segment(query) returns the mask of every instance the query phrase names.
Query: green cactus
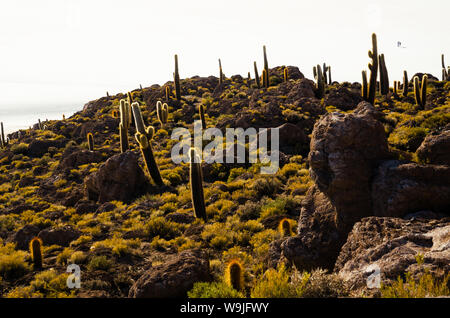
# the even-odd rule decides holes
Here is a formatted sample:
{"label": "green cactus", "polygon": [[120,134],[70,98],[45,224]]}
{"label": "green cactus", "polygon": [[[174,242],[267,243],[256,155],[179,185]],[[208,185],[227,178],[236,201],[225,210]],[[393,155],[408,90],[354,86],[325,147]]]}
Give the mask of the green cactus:
{"label": "green cactus", "polygon": [[426,104],[426,93],[428,78],[429,77],[425,74],[422,78],[422,82],[420,86],[419,76],[415,76],[413,80],[414,82],[414,91],[416,103],[423,110]]}
{"label": "green cactus", "polygon": [[90,151],[94,151],[94,142],[93,135],[92,133],[88,133],[87,135],[88,147]]}
{"label": "green cactus", "polygon": [[267,73],[266,69],[263,69],[262,73],[263,85],[266,88],[268,88],[268,84]]}
{"label": "green cactus", "polygon": [[263,74],[263,86],[266,88],[268,88],[270,83],[269,82],[270,73],[269,70],[267,56],[266,51],[266,47],[264,44],[263,48],[264,62],[265,78],[264,75],[264,71]]}
{"label": "green cactus", "polygon": [[33,265],[35,269],[41,269],[43,264],[43,259],[42,246],[43,244],[41,239],[37,237],[36,237],[31,240],[29,245],[31,257],[33,262]]}
{"label": "green cactus", "polygon": [[288,69],[286,66],[283,70],[284,83],[285,82],[289,81],[288,80]]}
{"label": "green cactus", "polygon": [[189,153],[190,159],[190,177],[191,197],[195,215],[198,218],[202,218],[206,223],[207,219],[204,197],[203,186],[201,160],[195,148],[191,148]]}
{"label": "green cactus", "polygon": [[109,99],[110,96],[108,91],[107,90],[106,95]]}
{"label": "green cactus", "polygon": [[378,57],[377,42],[377,38],[375,33],[373,33],[372,36],[372,51],[367,52],[369,56],[372,60],[372,63],[369,63],[368,65],[370,72],[370,79],[368,85],[368,93],[366,101],[374,105],[375,99],[377,82],[378,70]]}
{"label": "green cactus", "polygon": [[322,70],[320,65],[316,65],[314,73],[315,73],[316,85],[316,97],[320,99],[323,98],[325,90],[325,80],[323,76]]}
{"label": "green cactus", "polygon": [[225,280],[228,285],[234,289],[238,291],[243,290],[244,288],[243,267],[240,261],[235,259],[230,261],[227,266],[225,276]]}
{"label": "green cactus", "polygon": [[42,130],[42,124],[40,119],[38,119],[38,129],[41,130]]}
{"label": "green cactus", "polygon": [[169,102],[171,94],[170,86],[168,84],[165,88],[166,103],[167,102]]}
{"label": "green cactus", "polygon": [[398,81],[394,81],[393,84],[393,95],[395,99],[398,99],[399,98],[399,94],[398,94],[400,82]]}
{"label": "green cactus", "polygon": [[325,62],[324,64],[323,62],[323,67],[322,72],[323,70],[323,76],[325,85],[329,84],[328,83],[328,76],[327,78],[328,67]]}
{"label": "green cactus", "polygon": [[6,146],[6,143],[4,131],[4,127],[3,122],[0,123],[1,127],[1,140],[0,138],[2,148]]}
{"label": "green cactus", "polygon": [[199,106],[199,113],[202,124],[202,129],[205,130],[206,130],[206,126],[205,111],[205,106],[201,104]]}
{"label": "green cactus", "polygon": [[281,220],[279,224],[279,231],[282,237],[291,236],[292,232],[292,228],[289,219],[285,218]]}
{"label": "green cactus", "polygon": [[362,72],[362,79],[361,94],[364,100],[367,100],[368,98],[368,86],[367,77],[367,73],[364,69]]}
{"label": "green cactus", "polygon": [[222,68],[221,61],[219,58],[218,62],[219,60],[219,84],[220,86],[223,82],[224,78]]}
{"label": "green cactus", "polygon": [[379,62],[380,82],[380,91],[382,95],[387,95],[389,92],[389,81],[387,69],[385,63],[385,59],[384,54],[380,54],[379,57]]}
{"label": "green cactus", "polygon": [[441,54],[442,73],[442,81],[447,81],[449,77],[450,73],[450,67],[448,67],[448,72],[445,65],[444,56],[444,54]]}
{"label": "green cactus", "polygon": [[119,111],[120,109],[120,120],[119,127],[120,143],[121,151],[122,153],[126,152],[129,148],[128,134],[129,124],[129,109],[128,111],[129,106],[128,102],[124,99],[123,98],[120,102]]}
{"label": "green cactus", "polygon": [[328,66],[328,84],[330,85],[332,84],[331,73],[331,66]]}
{"label": "green cactus", "polygon": [[179,102],[181,99],[181,92],[180,81],[178,65],[178,57],[175,53],[175,65],[174,80],[175,88],[176,98]]}
{"label": "green cactus", "polygon": [[408,93],[408,87],[409,85],[407,72],[408,71],[404,70],[403,75],[403,86],[402,95],[405,97],[407,97]]}
{"label": "green cactus", "polygon": [[255,82],[258,88],[261,88],[261,84],[258,71],[256,61],[254,61],[254,66],[255,78]]}
{"label": "green cactus", "polygon": [[154,133],[154,127],[150,126],[145,128],[145,126],[139,104],[136,102],[132,104],[132,111],[134,116],[137,133],[136,132],[135,137],[140,147],[141,153],[143,157],[147,170],[150,175],[155,183],[159,186],[163,186],[163,181],[161,177],[159,169],[155,160],[151,143]]}
{"label": "green cactus", "polygon": [[163,105],[162,102],[158,101],[156,105],[157,117],[161,124],[161,127],[163,127],[166,122],[167,124],[168,116],[168,112],[169,112],[168,108],[168,104],[164,103]]}

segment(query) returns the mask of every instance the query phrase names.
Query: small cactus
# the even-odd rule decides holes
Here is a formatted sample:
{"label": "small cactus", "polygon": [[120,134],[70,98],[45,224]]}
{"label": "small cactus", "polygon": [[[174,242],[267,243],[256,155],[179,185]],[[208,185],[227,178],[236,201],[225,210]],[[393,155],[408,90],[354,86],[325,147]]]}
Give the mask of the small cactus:
{"label": "small cactus", "polygon": [[1,127],[1,146],[4,147],[6,146],[6,143],[4,131],[4,127],[3,122],[0,123]]}
{"label": "small cactus", "polygon": [[379,57],[379,62],[380,82],[380,91],[382,95],[387,95],[389,92],[389,82],[387,69],[385,63],[385,59],[384,54],[380,54]]}
{"label": "small cactus", "polygon": [[206,223],[207,219],[204,197],[203,186],[201,163],[201,160],[195,148],[191,148],[189,153],[190,157],[190,177],[191,197],[193,205],[195,216],[198,218],[202,218]]}
{"label": "small cactus", "polygon": [[419,82],[419,77],[417,76],[414,77],[414,91],[416,103],[423,110],[426,104],[426,93],[428,78],[426,74],[422,76],[422,81],[421,86]]}
{"label": "small cactus", "polygon": [[220,86],[223,82],[224,78],[222,68],[221,61],[219,58],[218,62],[219,60],[219,84]]}
{"label": "small cactus", "polygon": [[145,128],[139,104],[136,102],[132,104],[132,111],[134,116],[137,133],[136,132],[135,137],[140,147],[141,153],[143,157],[147,170],[153,180],[158,186],[162,186],[164,184],[152,150],[151,141],[153,137],[154,133],[154,127],[150,126]]}
{"label": "small cactus", "polygon": [[327,67],[326,63],[323,63],[323,70],[322,68],[325,85],[329,84],[328,83],[328,78],[327,74],[328,70],[328,65]]}
{"label": "small cactus", "polygon": [[62,117],[63,121],[66,119],[64,113]]}
{"label": "small cactus", "polygon": [[403,86],[402,95],[405,97],[407,97],[408,93],[408,87],[409,85],[407,72],[408,71],[404,70],[403,75]]}
{"label": "small cactus", "polygon": [[166,101],[169,102],[171,94],[170,86],[168,84],[165,88]]}
{"label": "small cactus", "polygon": [[362,79],[361,94],[364,100],[367,100],[368,98],[368,86],[367,77],[367,73],[364,69],[362,72]]}
{"label": "small cactus", "polygon": [[398,99],[399,97],[399,93],[398,95],[400,82],[398,81],[394,81],[393,84],[393,95],[395,99]]}
{"label": "small cactus", "polygon": [[37,237],[34,237],[30,242],[30,252],[33,263],[35,269],[40,269],[42,268],[43,260],[42,246],[43,244],[41,239]]}
{"label": "small cactus", "polygon": [[256,61],[254,63],[255,80],[255,82],[258,88],[261,88],[261,85],[258,71]]}
{"label": "small cactus", "polygon": [[[263,79],[263,86],[266,88],[268,88],[270,83],[269,84],[270,71],[269,73],[268,61],[266,51],[266,47],[264,44],[263,49],[264,62]],[[264,72],[265,69],[265,74]]]}
{"label": "small cactus", "polygon": [[228,264],[226,268],[225,279],[226,283],[235,290],[240,291],[244,289],[244,278],[243,271],[244,273],[243,267],[240,261],[238,260],[231,260]]}
{"label": "small cactus", "polygon": [[129,106],[128,102],[124,99],[120,100],[120,121],[119,125],[120,145],[121,151],[122,153],[126,152],[129,148],[128,134],[129,124],[129,109],[128,111]]}
{"label": "small cactus", "polygon": [[94,151],[94,142],[93,135],[92,133],[88,133],[87,135],[88,147],[90,151]]}
{"label": "small cactus", "polygon": [[291,236],[292,234],[292,230],[290,221],[286,218],[285,218],[281,220],[279,224],[279,231],[282,237]]}
{"label": "small cactus", "polygon": [[288,69],[286,66],[283,70],[284,83],[285,82],[289,81],[288,80]]}
{"label": "small cactus", "polygon": [[167,124],[168,116],[168,104],[164,103],[163,105],[162,102],[158,101],[156,105],[157,115],[157,117],[161,124],[161,127],[163,127],[166,122]]}
{"label": "small cactus", "polygon": [[181,93],[180,80],[178,66],[178,57],[179,56],[175,55],[175,65],[174,80],[175,88],[176,98],[179,102],[181,99]]}
{"label": "small cactus", "polygon": [[450,67],[448,67],[448,71],[445,65],[444,56],[444,54],[441,54],[442,73],[442,81],[446,81],[449,80],[450,74]]}
{"label": "small cactus", "polygon": [[370,79],[368,85],[368,93],[366,101],[374,105],[375,99],[377,82],[378,70],[378,57],[377,42],[377,38],[375,33],[373,33],[372,36],[372,51],[369,51],[368,54],[372,61],[368,66],[370,71]]}
{"label": "small cactus", "polygon": [[205,111],[205,106],[203,105],[199,105],[199,113],[202,124],[202,129],[205,130],[206,128]]}
{"label": "small cactus", "polygon": [[331,71],[331,66],[328,66],[328,84],[330,85],[332,84]]}
{"label": "small cactus", "polygon": [[268,84],[267,73],[266,69],[263,69],[262,73],[263,85],[266,88],[268,88]]}

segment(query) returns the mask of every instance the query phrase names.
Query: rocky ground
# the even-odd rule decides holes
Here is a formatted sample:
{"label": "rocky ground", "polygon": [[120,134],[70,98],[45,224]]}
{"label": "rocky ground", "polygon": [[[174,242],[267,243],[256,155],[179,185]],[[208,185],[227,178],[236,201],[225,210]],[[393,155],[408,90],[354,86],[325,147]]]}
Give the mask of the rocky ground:
{"label": "rocky ground", "polygon": [[[173,88],[173,82],[131,91],[132,99],[140,103],[146,124],[154,126],[156,131],[152,145],[164,183],[162,187],[153,184],[145,169],[132,127],[129,132],[130,151],[120,153],[118,119],[114,114],[125,94],[104,97],[86,104],[81,111],[64,120],[41,122],[30,129],[10,134],[10,142],[0,153],[0,296],[5,297],[211,297],[280,297],[395,296],[398,288],[397,279],[416,280],[426,296],[447,295],[450,263],[450,82],[429,78],[427,105],[422,110],[416,105],[411,82],[408,96],[378,95],[374,106],[362,100],[360,83],[334,82],[327,86],[323,98],[316,98],[315,82],[305,78],[297,67],[288,66],[289,81],[283,81],[283,66],[270,69],[270,88],[264,89],[238,75],[227,77],[221,85],[216,77],[195,77],[181,80],[182,100],[178,101],[172,96],[169,101],[169,122],[162,128],[156,117],[156,101],[166,101],[165,87]],[[274,175],[260,175],[261,164],[202,164],[208,222],[194,218],[189,183],[189,164],[173,164],[169,154],[176,141],[169,139],[175,127],[193,128],[201,104],[205,106],[207,127],[280,128],[280,170]],[[227,263],[236,259],[243,268],[243,287],[237,291],[227,284]],[[33,269],[28,243],[37,235],[43,242],[43,269]],[[81,266],[81,289],[68,289],[66,268],[71,262]],[[371,272],[366,269],[374,264],[380,268],[382,288],[368,288],[366,282]],[[279,223],[286,219],[292,227],[291,235],[279,230]],[[94,134],[94,151],[87,149],[87,133]]]}

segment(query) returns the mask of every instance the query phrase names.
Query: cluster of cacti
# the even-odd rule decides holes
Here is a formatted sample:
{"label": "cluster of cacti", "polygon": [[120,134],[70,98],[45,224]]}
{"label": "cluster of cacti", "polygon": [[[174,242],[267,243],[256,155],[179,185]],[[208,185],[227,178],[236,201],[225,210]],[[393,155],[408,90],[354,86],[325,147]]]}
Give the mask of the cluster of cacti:
{"label": "cluster of cacti", "polygon": [[289,76],[288,72],[288,68],[286,66],[283,70],[283,78],[284,82],[287,82],[288,80],[288,74]]}
{"label": "cluster of cacti", "polygon": [[389,92],[389,82],[387,68],[386,69],[384,54],[380,54],[379,57],[379,68],[380,78],[379,85],[380,93],[383,95],[387,95]]}
{"label": "cluster of cacti", "polygon": [[120,138],[120,145],[121,151],[122,153],[126,152],[129,148],[128,134],[128,130],[130,125],[131,118],[130,117],[130,105],[127,100],[123,99],[121,100],[120,101],[120,105],[119,109],[120,113],[119,134]]}
{"label": "cluster of cacti", "polygon": [[414,91],[416,103],[421,109],[424,109],[426,102],[426,93],[427,87],[428,77],[425,73],[422,77],[422,82],[420,85],[420,81],[418,76],[415,76],[413,80],[414,86]]}
{"label": "cluster of cacti", "polygon": [[201,121],[202,125],[202,129],[205,130],[206,128],[205,110],[205,106],[201,104],[199,106],[199,114]]}
{"label": "cluster of cacti", "polygon": [[131,105],[131,106],[135,121],[136,131],[135,137],[140,147],[141,152],[148,172],[155,183],[159,186],[163,186],[163,181],[160,174],[159,169],[155,160],[151,143],[154,133],[154,127],[150,126],[145,128],[145,126],[139,104],[136,102]]}
{"label": "cluster of cacti", "polygon": [[43,259],[42,247],[43,243],[41,239],[37,237],[36,237],[31,240],[29,245],[30,251],[31,256],[33,263],[35,269],[42,269]]}
{"label": "cluster of cacti", "polygon": [[157,117],[161,124],[161,127],[163,127],[165,123],[167,123],[169,111],[167,102],[163,104],[161,101],[158,101],[156,105]]}
{"label": "cluster of cacti", "polygon": [[255,78],[255,82],[258,88],[262,87],[261,86],[259,75],[257,67],[256,61],[254,61],[254,66]]}
{"label": "cluster of cacti", "polygon": [[195,148],[191,148],[189,153],[190,163],[190,179],[191,197],[193,205],[195,217],[203,219],[206,223],[207,219],[206,210],[204,198],[203,185],[203,181],[201,163],[201,159],[197,152]]}
{"label": "cluster of cacti", "polygon": [[268,88],[270,83],[268,82],[270,81],[269,76],[270,76],[269,71],[267,56],[266,52],[266,48],[267,47],[263,46],[264,63],[264,67],[262,75],[263,81],[263,86],[266,88]]}
{"label": "cluster of cacti", "polygon": [[221,85],[223,83],[224,77],[222,69],[221,61],[219,58],[218,62],[219,60],[219,85]]}
{"label": "cluster of cacti", "polygon": [[4,130],[3,122],[0,123],[1,127],[0,144],[0,145],[2,148],[6,146],[7,144],[5,137]]}
{"label": "cluster of cacti", "polygon": [[441,55],[442,71],[442,81],[449,81],[450,79],[450,66],[446,67],[444,59],[444,54]]}
{"label": "cluster of cacti", "polygon": [[94,142],[93,135],[92,133],[88,133],[87,136],[88,145],[88,149],[91,151],[94,151]]}
{"label": "cluster of cacti", "polygon": [[323,75],[321,66],[318,64],[317,66],[313,68],[313,73],[314,77],[316,80],[316,85],[315,83],[316,89],[316,94],[317,98],[321,98],[324,96],[325,88],[325,79]]}
{"label": "cluster of cacti", "polygon": [[231,260],[228,264],[226,268],[225,275],[225,281],[229,286],[238,291],[243,290],[244,288],[244,272],[243,267],[240,261],[238,260]]}
{"label": "cluster of cacti", "polygon": [[174,79],[175,91],[176,94],[176,98],[179,102],[181,99],[181,93],[180,80],[178,66],[178,58],[176,54],[175,56],[175,71],[173,75]]}
{"label": "cluster of cacti", "polygon": [[367,76],[364,70],[363,73],[363,82],[362,93],[363,99],[372,104],[373,105],[375,101],[376,90],[378,70],[378,59],[377,40],[376,35],[374,32],[372,35],[372,51],[367,52],[369,56],[372,60],[372,63],[368,63],[368,67],[370,71],[370,79],[368,84],[367,81]]}
{"label": "cluster of cacti", "polygon": [[292,227],[290,222],[289,219],[285,218],[281,220],[279,224],[279,231],[282,237],[291,236],[292,234]]}

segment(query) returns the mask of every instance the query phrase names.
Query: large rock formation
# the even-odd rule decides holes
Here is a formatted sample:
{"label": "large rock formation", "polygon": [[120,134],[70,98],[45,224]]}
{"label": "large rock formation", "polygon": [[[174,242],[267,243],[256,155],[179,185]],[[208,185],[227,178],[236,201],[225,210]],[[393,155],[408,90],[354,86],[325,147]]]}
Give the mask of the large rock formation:
{"label": "large rock formation", "polygon": [[[367,217],[356,223],[340,253],[336,263],[335,270],[356,290],[367,290],[367,280],[371,274],[377,274],[373,271],[378,267],[382,284],[385,284],[408,271],[414,276],[423,272],[424,267],[437,278],[450,271],[450,218],[440,219],[411,218],[407,220],[398,218],[380,217]],[[423,265],[418,264],[419,254],[423,256]]]}
{"label": "large rock formation", "polygon": [[117,200],[127,202],[141,194],[147,185],[147,181],[144,173],[138,163],[138,156],[129,150],[128,152],[116,155],[110,158],[94,173],[85,178],[85,183],[86,193],[89,200],[93,200],[102,203],[109,201]]}
{"label": "large rock formation", "polygon": [[434,134],[428,135],[417,150],[417,154],[418,158],[424,162],[428,163],[437,164],[441,164],[450,166],[450,127],[446,130],[445,130],[439,134]]}
{"label": "large rock formation", "polygon": [[129,297],[136,298],[162,298],[185,297],[187,292],[192,288],[194,283],[200,281],[209,281],[212,279],[209,268],[209,261],[205,254],[199,250],[188,250],[182,252],[169,261],[161,265],[153,267],[141,276],[131,288],[129,292]]}

